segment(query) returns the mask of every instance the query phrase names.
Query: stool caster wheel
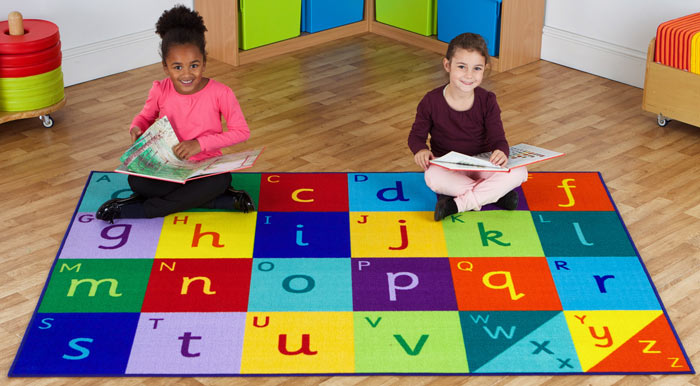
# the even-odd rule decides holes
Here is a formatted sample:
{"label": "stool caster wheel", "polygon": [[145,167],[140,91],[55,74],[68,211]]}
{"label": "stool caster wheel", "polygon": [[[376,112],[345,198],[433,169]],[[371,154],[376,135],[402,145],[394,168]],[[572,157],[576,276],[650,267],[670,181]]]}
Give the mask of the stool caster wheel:
{"label": "stool caster wheel", "polygon": [[53,126],[54,124],[54,122],[51,116],[47,114],[48,115],[42,115],[38,118],[41,120],[44,127],[49,128]]}
{"label": "stool caster wheel", "polygon": [[657,122],[660,127],[664,127],[672,120],[667,117],[666,117],[659,113],[657,117]]}

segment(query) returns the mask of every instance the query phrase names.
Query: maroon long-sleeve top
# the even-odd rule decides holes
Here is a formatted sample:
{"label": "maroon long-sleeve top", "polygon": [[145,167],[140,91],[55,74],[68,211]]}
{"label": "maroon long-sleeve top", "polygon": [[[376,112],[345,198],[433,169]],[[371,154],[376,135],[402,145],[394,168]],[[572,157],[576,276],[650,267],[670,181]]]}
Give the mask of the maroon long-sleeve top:
{"label": "maroon long-sleeve top", "polygon": [[[473,155],[498,149],[509,155],[509,146],[506,139],[498,105],[495,94],[478,86],[474,91],[475,95],[473,106],[467,111],[456,111],[449,106],[443,94],[444,85],[427,93],[420,102],[417,108],[416,117],[408,138],[408,146],[414,154],[423,149],[431,149],[435,157],[439,157],[451,151],[455,151],[468,155]],[[426,143],[430,135],[430,148]]]}

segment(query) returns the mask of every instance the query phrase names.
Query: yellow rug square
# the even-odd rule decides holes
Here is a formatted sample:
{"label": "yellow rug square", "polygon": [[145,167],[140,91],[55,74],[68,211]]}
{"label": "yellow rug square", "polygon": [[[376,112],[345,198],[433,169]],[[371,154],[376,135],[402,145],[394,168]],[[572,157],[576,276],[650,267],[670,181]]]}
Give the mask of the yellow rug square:
{"label": "yellow rug square", "polygon": [[433,212],[350,212],[351,257],[447,257],[447,251],[442,224],[433,220]]}
{"label": "yellow rug square", "polygon": [[354,335],[353,312],[273,312],[255,313],[249,312],[247,316],[241,368],[241,374],[271,373],[354,373]]}
{"label": "yellow rug square", "polygon": [[257,212],[251,213],[227,212],[188,212],[186,213],[178,213],[165,217],[158,246],[156,251],[155,258],[160,259],[188,258],[252,258],[255,235]]}

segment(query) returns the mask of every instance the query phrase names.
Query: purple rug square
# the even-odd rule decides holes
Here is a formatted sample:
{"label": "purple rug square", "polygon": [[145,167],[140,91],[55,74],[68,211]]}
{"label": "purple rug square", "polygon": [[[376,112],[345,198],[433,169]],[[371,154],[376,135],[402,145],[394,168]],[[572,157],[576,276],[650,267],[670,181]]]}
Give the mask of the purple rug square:
{"label": "purple rug square", "polygon": [[241,357],[246,317],[245,312],[219,313],[142,313],[140,318],[125,374],[240,374]]}
{"label": "purple rug square", "polygon": [[145,219],[116,219],[114,224],[95,219],[93,213],[87,213],[79,212],[74,218],[59,255],[59,259],[87,259],[136,258],[145,259],[154,257],[161,231],[163,218]]}
{"label": "purple rug square", "polygon": [[365,258],[352,260],[352,279],[354,311],[438,311],[457,310],[456,296],[452,282],[450,264],[447,258]]}

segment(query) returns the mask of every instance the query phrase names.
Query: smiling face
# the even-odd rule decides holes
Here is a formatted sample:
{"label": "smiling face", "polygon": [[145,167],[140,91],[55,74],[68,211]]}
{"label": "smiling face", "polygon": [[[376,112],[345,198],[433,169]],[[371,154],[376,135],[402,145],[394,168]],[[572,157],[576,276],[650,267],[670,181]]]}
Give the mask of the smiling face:
{"label": "smiling face", "polygon": [[181,94],[188,95],[193,94],[201,90],[207,83],[207,79],[203,77],[205,66],[204,58],[197,46],[190,44],[184,44],[182,45],[175,45],[170,48],[163,64],[165,73],[169,76],[172,81],[177,92]]}
{"label": "smiling face", "polygon": [[485,57],[476,50],[469,50],[457,48],[452,56],[451,60],[444,59],[443,63],[445,69],[449,74],[451,88],[467,94],[473,93],[475,88],[481,84],[483,79],[486,66]]}

